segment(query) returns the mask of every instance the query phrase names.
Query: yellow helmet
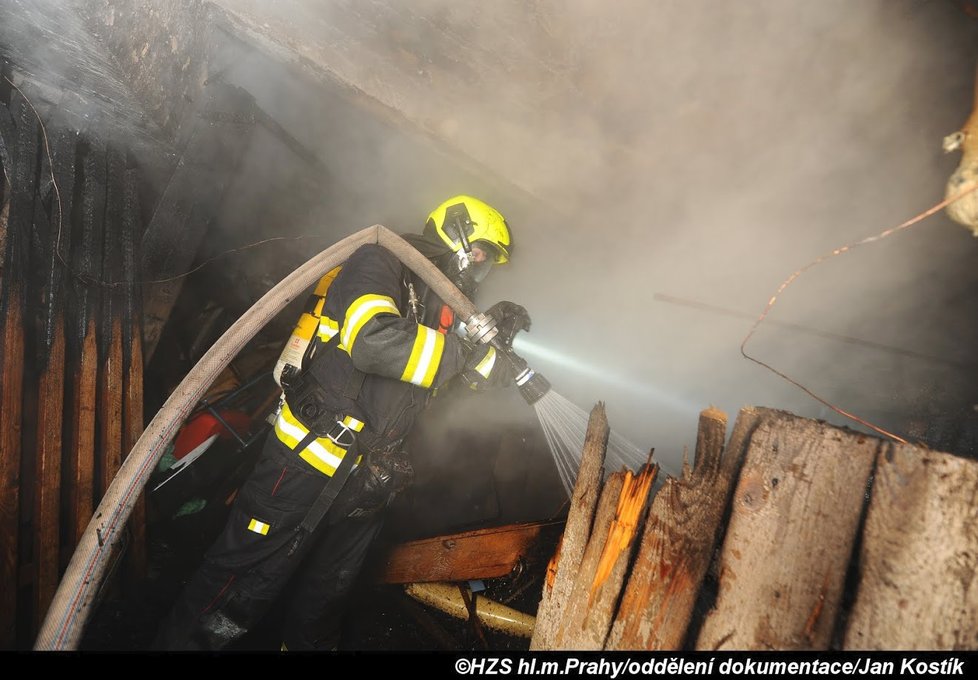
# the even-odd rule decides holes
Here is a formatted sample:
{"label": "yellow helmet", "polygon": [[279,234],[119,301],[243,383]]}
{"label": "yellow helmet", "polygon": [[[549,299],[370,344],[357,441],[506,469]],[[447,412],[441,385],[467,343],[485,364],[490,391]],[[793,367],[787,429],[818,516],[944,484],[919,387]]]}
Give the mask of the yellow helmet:
{"label": "yellow helmet", "polygon": [[454,252],[458,253],[462,248],[467,252],[471,243],[489,244],[494,255],[494,263],[499,264],[506,263],[509,259],[511,248],[511,235],[505,219],[498,211],[482,201],[466,195],[458,195],[447,200],[430,213],[425,226],[425,234],[430,236],[435,235]]}

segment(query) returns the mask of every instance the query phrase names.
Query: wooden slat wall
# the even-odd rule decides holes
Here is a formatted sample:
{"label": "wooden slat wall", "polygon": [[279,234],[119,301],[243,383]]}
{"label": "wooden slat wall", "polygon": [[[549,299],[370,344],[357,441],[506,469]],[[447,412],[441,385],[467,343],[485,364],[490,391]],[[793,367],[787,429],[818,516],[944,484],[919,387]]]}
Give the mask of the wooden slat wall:
{"label": "wooden slat wall", "polygon": [[[110,151],[95,137],[61,129],[47,129],[45,139],[37,115],[18,91],[0,92],[0,334],[0,583],[0,649],[28,645],[52,598],[77,539],[89,522],[96,498],[118,470],[124,447],[131,446],[142,431],[142,360],[134,242],[140,237],[136,172],[128,170],[124,150]],[[135,562],[145,566],[145,532],[134,526],[130,545]],[[136,512],[136,521],[144,522],[144,513]],[[96,449],[100,454],[96,484]]]}

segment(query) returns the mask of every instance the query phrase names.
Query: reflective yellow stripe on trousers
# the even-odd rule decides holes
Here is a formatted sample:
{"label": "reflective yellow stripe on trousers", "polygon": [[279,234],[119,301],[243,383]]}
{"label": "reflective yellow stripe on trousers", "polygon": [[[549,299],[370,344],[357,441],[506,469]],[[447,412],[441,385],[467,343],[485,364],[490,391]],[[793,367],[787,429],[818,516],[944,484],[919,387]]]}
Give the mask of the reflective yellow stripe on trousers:
{"label": "reflective yellow stripe on trousers", "polygon": [[[299,453],[299,457],[327,476],[332,476],[348,450],[339,446],[327,437],[319,437],[311,442],[303,451]],[[293,451],[310,431],[294,416],[286,401],[283,406],[275,425],[275,432],[278,439]],[[360,432],[364,426],[363,422],[351,416],[345,416],[341,422],[353,432]]]}

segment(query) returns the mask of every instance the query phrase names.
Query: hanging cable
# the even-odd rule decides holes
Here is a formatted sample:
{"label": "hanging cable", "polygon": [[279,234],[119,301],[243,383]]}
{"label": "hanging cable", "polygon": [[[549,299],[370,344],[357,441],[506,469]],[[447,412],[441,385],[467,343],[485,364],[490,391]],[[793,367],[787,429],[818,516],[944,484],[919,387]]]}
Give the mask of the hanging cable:
{"label": "hanging cable", "polygon": [[909,443],[905,439],[833,404],[810,389],[769,364],[747,353],[746,346],[760,325],[764,321],[784,290],[804,273],[827,260],[843,254],[863,245],[879,241],[896,233],[914,226],[958,200],[978,189],[976,185],[938,203],[901,224],[855,242],[841,246],[830,252],[822,255],[794,272],[783,281],[753,324],[740,346],[741,354],[747,359],[769,370],[806,393],[817,401],[839,414],[855,422],[859,423],[880,434],[902,443]]}

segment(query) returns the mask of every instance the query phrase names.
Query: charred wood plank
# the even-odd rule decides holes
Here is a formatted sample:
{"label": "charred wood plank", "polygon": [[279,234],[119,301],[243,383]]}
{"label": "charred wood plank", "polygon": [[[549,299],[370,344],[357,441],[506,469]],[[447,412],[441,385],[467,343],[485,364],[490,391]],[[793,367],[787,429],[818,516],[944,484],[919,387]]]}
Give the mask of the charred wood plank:
{"label": "charred wood plank", "polygon": [[33,557],[36,570],[36,617],[39,622],[47,609],[57,587],[60,572],[59,567],[61,500],[62,427],[65,383],[64,268],[63,259],[68,245],[63,237],[63,216],[71,212],[75,158],[75,135],[63,132],[58,134],[53,143],[52,165],[46,167],[56,189],[48,197],[49,210],[45,211],[39,199],[35,208],[35,232],[45,236],[41,270],[42,286],[35,298],[39,300],[40,316],[39,332],[35,340],[36,366],[39,371],[36,414],[36,445],[34,517],[35,535]]}
{"label": "charred wood plank", "polygon": [[866,486],[881,441],[865,435],[781,412],[761,410],[762,421],[753,434],[733,498],[731,516],[719,559],[719,591],[714,609],[707,614],[696,644],[697,649],[827,649],[836,620],[845,576],[859,526]]}
{"label": "charred wood plank", "polygon": [[107,149],[106,164],[106,194],[103,227],[101,278],[103,282],[97,331],[98,361],[97,410],[96,469],[98,477],[96,501],[101,498],[122,465],[122,432],[123,372],[122,339],[123,274],[120,241],[123,225],[123,201],[125,189],[126,159],[117,148],[111,146]]}
{"label": "charred wood plank", "polygon": [[[131,169],[126,173],[123,200],[123,225],[121,238],[123,279],[125,283],[122,304],[123,392],[123,417],[122,450],[124,457],[128,456],[144,429],[143,409],[142,315],[136,241],[141,234],[137,171]],[[147,562],[145,494],[141,494],[134,505],[130,520],[131,539],[128,556],[131,574],[138,579],[145,574]]]}
{"label": "charred wood plank", "polygon": [[694,467],[684,466],[681,479],[669,478],[653,500],[638,555],[622,599],[606,648],[610,649],[675,650],[682,646],[702,582],[709,566],[733,485],[743,460],[750,437],[758,422],[758,414],[752,409],[743,409],[739,415],[728,446],[724,449],[727,418],[724,412],[711,408],[700,413]]}
{"label": "charred wood plank", "polygon": [[254,120],[255,100],[243,90],[215,82],[206,89],[207,99],[190,133],[186,147],[159,201],[141,243],[143,280],[160,282],[144,285],[144,307],[143,350],[146,363],[152,358],[161,334],[184,283],[182,275],[190,269],[206,230],[216,218],[223,195],[243,155]]}
{"label": "charred wood plank", "polygon": [[581,462],[562,539],[552,562],[554,578],[545,583],[530,647],[534,650],[551,649],[556,641],[566,602],[573,588],[575,579],[591,533],[591,528],[602,480],[608,438],[610,430],[603,403],[598,403],[591,411],[587,428]]}
{"label": "charred wood plank", "polygon": [[99,294],[97,283],[101,273],[101,253],[106,187],[105,146],[98,138],[90,138],[82,156],[82,189],[76,233],[72,236],[72,258],[70,262],[75,275],[72,280],[66,347],[68,351],[67,388],[67,417],[65,459],[66,514],[69,543],[73,546],[84,532],[94,509],[96,407],[98,364],[96,340],[96,313]]}
{"label": "charred wood plank", "polygon": [[843,647],[850,649],[978,649],[978,501],[978,462],[905,445],[891,444],[880,451],[861,543],[857,597],[848,618]]}
{"label": "charred wood plank", "polygon": [[454,582],[506,576],[518,565],[520,559],[527,555],[539,538],[544,523],[512,525],[423,539],[404,543],[394,548],[387,558],[380,580],[387,583],[431,582],[435,581]]}
{"label": "charred wood plank", "polygon": [[4,204],[0,206],[3,248],[0,272],[0,315],[3,321],[0,337],[0,465],[0,530],[3,536],[0,546],[0,582],[6,585],[0,589],[0,644],[11,647],[15,636],[17,588],[12,585],[18,583],[18,562],[20,490],[20,473],[22,462],[22,429],[25,346],[25,281],[28,268],[28,246],[32,227],[38,164],[39,127],[37,121],[19,93],[12,97],[16,131],[9,148],[11,159],[10,184],[4,192]]}
{"label": "charred wood plank", "polygon": [[5,190],[9,188],[13,171],[14,158],[13,153],[13,145],[16,138],[16,128],[9,110],[0,101],[0,184]]}
{"label": "charred wood plank", "polygon": [[[46,545],[64,546],[66,535],[65,528],[61,526],[63,504],[66,498],[63,474],[66,373],[67,367],[66,330],[67,285],[70,274],[66,265],[70,252],[71,220],[74,205],[78,132],[61,129],[51,140],[51,192],[46,198],[50,227],[45,260],[45,279],[40,334],[36,343],[37,364],[41,369],[37,415],[37,489],[51,488],[55,491],[35,501],[35,517],[44,518],[41,525],[57,526],[57,533],[50,532]],[[43,559],[58,562],[56,549],[45,547]],[[59,566],[65,566],[70,550],[62,550]],[[45,576],[44,583],[57,582],[59,572]],[[39,541],[35,544],[34,561],[41,559],[39,551],[43,544]],[[50,602],[50,596],[44,595],[45,602]]]}

